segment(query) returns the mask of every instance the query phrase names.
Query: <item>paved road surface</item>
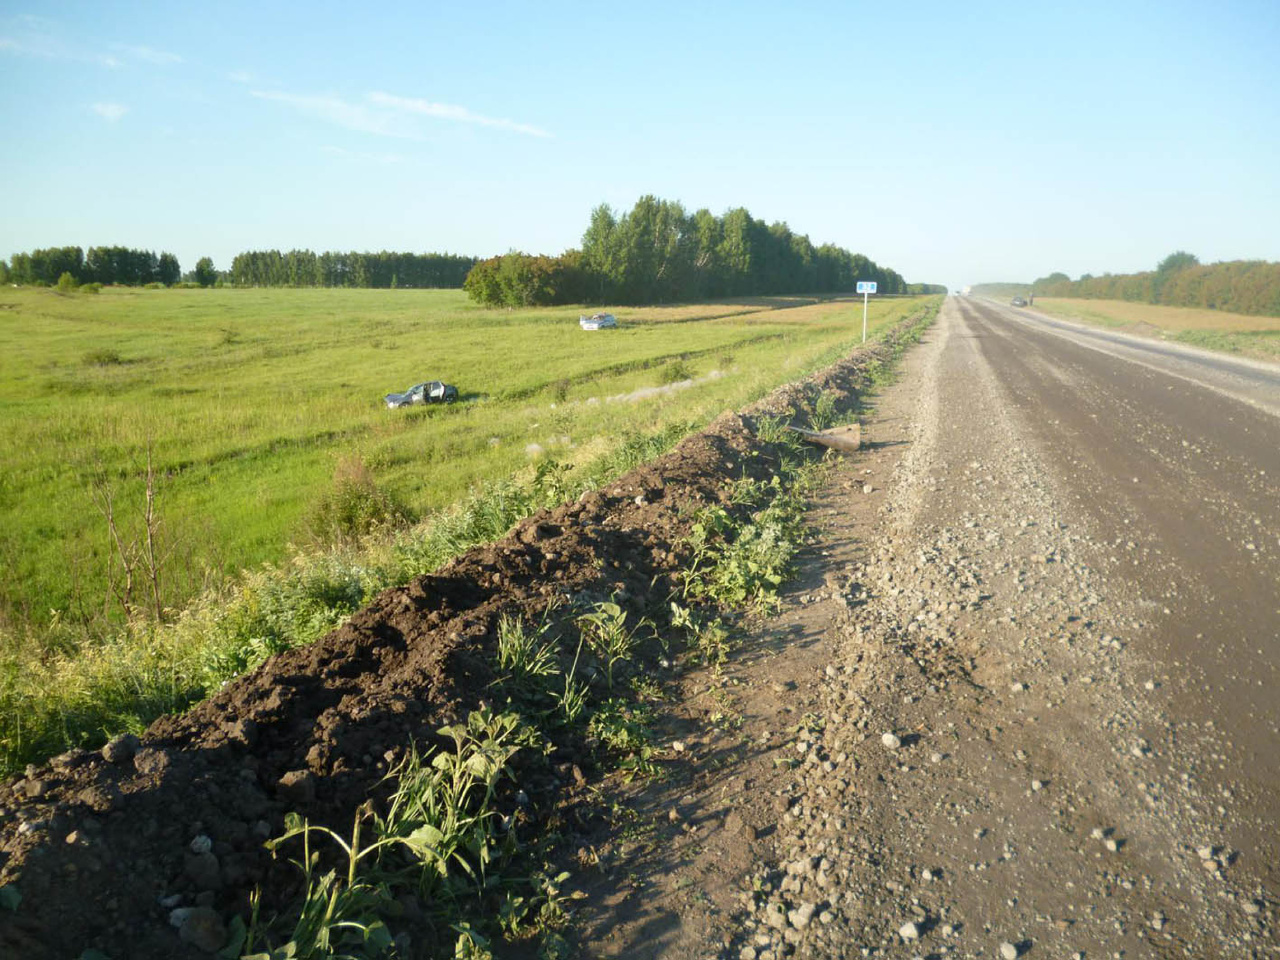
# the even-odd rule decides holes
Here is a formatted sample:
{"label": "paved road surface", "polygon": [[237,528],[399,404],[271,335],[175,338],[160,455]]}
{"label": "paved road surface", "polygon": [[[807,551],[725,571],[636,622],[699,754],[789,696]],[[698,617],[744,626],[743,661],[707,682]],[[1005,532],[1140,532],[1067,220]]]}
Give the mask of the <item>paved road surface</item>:
{"label": "paved road surface", "polygon": [[1048,316],[1033,309],[1005,307],[990,300],[968,299],[966,304],[989,315],[1011,319],[1039,332],[1056,334],[1078,346],[1092,348],[1111,356],[1159,371],[1259,407],[1280,417],[1280,366],[1273,364],[1088,326]]}
{"label": "paved road surface", "polygon": [[1280,368],[1064,323],[1027,310],[1001,307],[985,301],[960,301],[965,324],[1014,404],[1032,415],[1029,419],[1083,512],[1139,554],[1125,572],[1160,609],[1153,610],[1144,652],[1198,679],[1180,707],[1214,720],[1235,742],[1231,766],[1270,800],[1271,830],[1280,829],[1280,525]]}

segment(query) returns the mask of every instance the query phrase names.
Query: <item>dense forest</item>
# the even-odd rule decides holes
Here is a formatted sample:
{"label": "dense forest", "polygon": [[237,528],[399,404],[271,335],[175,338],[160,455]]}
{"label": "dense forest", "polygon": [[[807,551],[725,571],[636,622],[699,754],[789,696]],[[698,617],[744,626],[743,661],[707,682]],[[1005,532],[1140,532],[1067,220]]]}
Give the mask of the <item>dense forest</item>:
{"label": "dense forest", "polygon": [[765,224],[740,207],[717,217],[705,209],[689,215],[679,203],[644,195],[629,212],[617,214],[606,204],[594,209],[580,248],[552,257],[513,252],[477,263],[463,286],[478,302],[495,305],[522,306],[594,302],[628,304],[679,302],[719,297],[853,291],[856,280],[876,280],[881,294],[946,293],[944,286],[906,283],[897,272],[829,243],[815,248],[807,236],[792,233],[786,223]]}
{"label": "dense forest", "polygon": [[177,257],[164,251],[158,256],[152,251],[115,246],[89,248],[87,255],[79,245],[35,250],[25,253],[14,254],[7,265],[0,261],[0,280],[18,284],[39,284],[54,285],[67,273],[76,284],[96,283],[137,286],[152,283],[172,284],[179,281],[181,272]]}
{"label": "dense forest", "polygon": [[[1175,306],[1208,308],[1249,315],[1280,316],[1280,263],[1263,261],[1236,261],[1202,264],[1190,253],[1178,251],[1163,259],[1155,270],[1130,274],[1083,275],[1073,282],[1065,273],[1056,272],[1036,280],[1030,285],[1017,285],[1018,292],[1044,296],[1121,300]],[[1009,284],[982,284],[972,288],[975,293],[997,296],[1006,296]]]}
{"label": "dense forest", "polygon": [[293,286],[385,288],[405,287],[424,288],[459,288],[477,260],[473,257],[436,253],[418,254],[381,251],[377,253],[335,252],[315,253],[309,250],[292,250],[285,253],[271,250],[243,252],[234,258],[230,272],[231,280],[236,286]]}

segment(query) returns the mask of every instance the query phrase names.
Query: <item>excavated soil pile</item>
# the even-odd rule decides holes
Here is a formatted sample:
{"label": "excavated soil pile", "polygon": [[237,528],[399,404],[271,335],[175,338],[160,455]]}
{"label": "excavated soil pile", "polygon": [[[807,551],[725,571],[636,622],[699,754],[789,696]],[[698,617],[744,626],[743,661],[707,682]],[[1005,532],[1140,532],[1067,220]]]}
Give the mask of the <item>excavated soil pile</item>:
{"label": "excavated soil pile", "polygon": [[[471,550],[435,573],[384,593],[341,627],[309,647],[279,654],[184,715],[159,719],[140,738],[120,737],[99,751],[72,750],[0,787],[0,883],[14,885],[23,898],[16,911],[0,910],[0,956],[75,958],[91,948],[114,958],[172,958],[209,956],[190,940],[210,942],[234,914],[247,919],[250,892],[261,883],[267,912],[297,892],[296,871],[273,861],[262,840],[282,834],[285,813],[295,811],[343,832],[410,744],[435,742],[438,726],[455,721],[492,694],[496,624],[503,613],[538,617],[555,596],[590,602],[613,596],[635,615],[661,615],[682,560],[680,542],[697,507],[722,500],[727,480],[767,477],[775,460],[752,430],[757,417],[800,410],[822,391],[834,391],[846,411],[855,401],[868,363],[885,358],[911,329],[905,322],[884,345],[868,348],[804,381],[782,387],[739,414],[726,413],[667,454],[580,500],[531,517],[493,544]],[[537,809],[551,810],[561,786],[553,765],[544,764],[521,782]],[[169,918],[178,906],[197,909],[216,933],[181,938]],[[192,849],[196,837],[210,837],[212,849]]]}

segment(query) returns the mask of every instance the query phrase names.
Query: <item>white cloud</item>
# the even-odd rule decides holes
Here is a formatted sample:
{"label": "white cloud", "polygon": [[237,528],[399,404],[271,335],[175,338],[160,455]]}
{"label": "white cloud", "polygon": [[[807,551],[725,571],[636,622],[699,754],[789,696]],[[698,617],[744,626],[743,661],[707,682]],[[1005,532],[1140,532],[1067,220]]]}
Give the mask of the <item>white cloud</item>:
{"label": "white cloud", "polygon": [[253,82],[253,76],[249,71],[243,70],[237,70],[228,74],[228,79],[235,83],[245,85]]}
{"label": "white cloud", "polygon": [[95,103],[90,107],[93,111],[106,120],[110,122],[117,122],[127,113],[128,109],[125,105],[114,103]]}
{"label": "white cloud", "polygon": [[167,65],[183,62],[179,55],[146,46],[115,43],[109,45],[110,52],[101,52],[67,34],[66,30],[57,22],[39,17],[21,16],[10,21],[14,33],[0,38],[0,50],[19,55],[52,60],[95,64],[111,69],[119,68],[127,61],[145,62],[154,65]]}
{"label": "white cloud", "polygon": [[156,65],[169,65],[183,62],[183,57],[170,52],[157,50],[148,46],[136,45],[114,44],[112,48],[122,52],[132,58]]}
{"label": "white cloud", "polygon": [[406,98],[380,92],[374,92],[369,95],[369,100],[373,103],[407,113],[506,130],[536,137],[547,138],[552,135],[540,128],[506,119],[490,117],[474,113],[465,107],[428,101],[422,99]]}
{"label": "white cloud", "polygon": [[401,138],[419,140],[423,138],[417,121],[419,117],[448,120],[510,131],[526,135],[547,138],[552,134],[535,126],[477,114],[464,107],[396,96],[380,92],[369,93],[364,102],[351,102],[335,96],[294,94],[280,91],[252,90],[250,96],[285,105],[305,115],[317,118],[351,130]]}
{"label": "white cloud", "polygon": [[404,128],[400,119],[385,111],[377,111],[360,104],[352,104],[336,97],[299,95],[276,91],[256,91],[250,91],[253,97],[286,105],[305,115],[317,118],[351,130],[401,138],[418,139],[414,132]]}

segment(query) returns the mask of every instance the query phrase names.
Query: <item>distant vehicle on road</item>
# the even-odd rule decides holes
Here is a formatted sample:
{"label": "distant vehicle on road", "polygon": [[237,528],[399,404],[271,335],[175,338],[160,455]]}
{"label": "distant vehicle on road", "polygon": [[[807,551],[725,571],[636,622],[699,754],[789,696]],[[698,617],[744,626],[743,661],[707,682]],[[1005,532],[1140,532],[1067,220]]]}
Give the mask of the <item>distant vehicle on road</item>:
{"label": "distant vehicle on road", "polygon": [[1011,302],[1011,305],[1017,307],[1024,307],[1028,305],[1026,300],[1021,297],[1014,297]]}
{"label": "distant vehicle on road", "polygon": [[604,329],[615,328],[618,326],[616,319],[613,314],[603,313],[596,313],[590,317],[580,316],[579,321],[581,329],[591,331]]}
{"label": "distant vehicle on road", "polygon": [[386,406],[391,409],[420,404],[452,403],[457,400],[459,395],[456,387],[439,381],[430,381],[414,385],[402,393],[392,393],[385,396]]}

